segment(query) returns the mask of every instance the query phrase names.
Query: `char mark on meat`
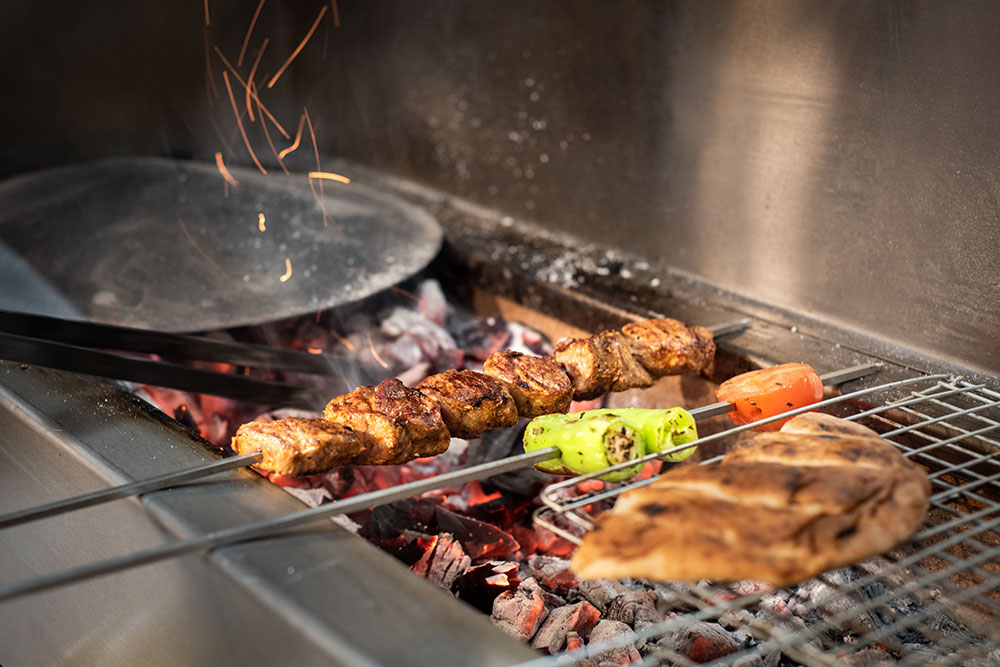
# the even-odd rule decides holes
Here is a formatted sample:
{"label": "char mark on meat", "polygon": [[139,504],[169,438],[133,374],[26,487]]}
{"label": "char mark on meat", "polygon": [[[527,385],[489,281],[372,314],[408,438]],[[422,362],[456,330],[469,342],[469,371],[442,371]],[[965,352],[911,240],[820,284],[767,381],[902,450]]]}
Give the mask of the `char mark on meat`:
{"label": "char mark on meat", "polygon": [[494,428],[513,426],[517,421],[517,409],[513,398],[501,382],[484,374],[468,370],[452,369],[424,379],[417,387],[423,394],[437,402],[445,424],[453,437],[469,439],[477,438],[485,432]]}
{"label": "char mark on meat", "polygon": [[380,464],[400,464],[416,458],[440,454],[448,448],[451,437],[444,423],[438,404],[417,390],[408,388],[397,379],[391,378],[374,387],[363,386],[348,394],[334,398],[325,408],[324,415],[327,420],[369,435],[373,446],[364,451],[354,460],[355,464],[371,465]]}
{"label": "char mark on meat", "polygon": [[546,414],[566,412],[573,398],[573,384],[566,372],[550,357],[539,357],[527,355],[511,350],[501,350],[491,355],[484,363],[484,373],[503,383],[513,398],[520,416],[531,418]]}
{"label": "char mark on meat", "polygon": [[256,465],[261,469],[285,475],[298,476],[321,473],[334,467],[350,464],[363,451],[371,446],[371,436],[322,419],[293,417],[271,422],[252,422],[241,425],[232,440],[232,447],[239,455],[259,451],[262,457]]}

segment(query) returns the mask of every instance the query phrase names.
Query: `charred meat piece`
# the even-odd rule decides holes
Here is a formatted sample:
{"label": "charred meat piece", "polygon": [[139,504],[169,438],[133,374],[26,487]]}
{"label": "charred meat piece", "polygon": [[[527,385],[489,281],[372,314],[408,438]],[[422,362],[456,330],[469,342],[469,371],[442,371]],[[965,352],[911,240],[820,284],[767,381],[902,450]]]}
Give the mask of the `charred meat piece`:
{"label": "charred meat piece", "polygon": [[591,400],[611,391],[622,391],[632,388],[644,388],[652,385],[653,379],[634,357],[623,334],[617,331],[606,331],[585,339],[568,339],[557,344],[552,357],[562,365],[572,380],[574,387],[574,399],[579,400]]}
{"label": "charred meat piece", "polygon": [[494,428],[513,426],[517,421],[517,409],[513,398],[501,382],[486,375],[468,370],[452,369],[424,379],[416,386],[423,394],[437,402],[445,424],[453,437],[469,439],[478,437],[484,432]]}
{"label": "charred meat piece", "polygon": [[437,403],[416,390],[408,388],[396,378],[389,378],[375,387],[363,386],[346,395],[339,396],[330,401],[324,411],[325,420],[353,429],[370,437],[370,446],[353,459],[353,463],[366,465],[385,464],[401,464],[413,459],[443,453],[450,445],[450,435],[443,421]]}
{"label": "charred meat piece", "polygon": [[663,318],[632,323],[625,325],[622,330],[632,354],[654,378],[671,375],[702,371],[710,366],[714,358],[715,346],[711,332],[703,327],[695,326],[690,328],[675,319]]}
{"label": "charred meat piece", "polygon": [[539,357],[527,355],[511,350],[502,350],[492,354],[484,363],[484,373],[503,383],[513,398],[520,416],[529,418],[552,413],[566,412],[573,397],[573,384],[566,372],[550,357]]}
{"label": "charred meat piece", "polygon": [[261,460],[255,466],[261,469],[285,475],[297,476],[321,473],[335,467],[349,464],[370,445],[370,436],[322,419],[293,417],[271,422],[252,422],[241,425],[232,440],[232,448],[239,454],[261,451]]}

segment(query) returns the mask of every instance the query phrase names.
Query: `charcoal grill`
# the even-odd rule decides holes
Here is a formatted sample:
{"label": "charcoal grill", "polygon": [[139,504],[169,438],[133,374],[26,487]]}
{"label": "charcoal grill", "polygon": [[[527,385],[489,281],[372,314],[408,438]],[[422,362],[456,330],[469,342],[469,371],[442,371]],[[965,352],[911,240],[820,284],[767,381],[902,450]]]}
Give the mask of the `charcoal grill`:
{"label": "charcoal grill", "polygon": [[[846,581],[825,575],[819,578],[852,605],[812,626],[795,632],[753,616],[737,616],[736,624],[762,641],[756,648],[729,656],[722,664],[780,649],[807,665],[833,665],[844,656],[879,643],[902,655],[898,664],[966,664],[970,659],[991,655],[996,659],[1000,640],[1000,539],[1000,442],[995,437],[1000,425],[1000,393],[955,377],[941,375],[920,376],[877,385],[825,400],[821,406],[872,427],[910,458],[929,468],[933,487],[931,520],[913,537],[913,544],[879,559],[852,567],[857,576]],[[592,473],[552,485],[541,494],[545,505],[535,520],[579,545],[580,533],[568,530],[556,520],[560,516],[587,531],[595,524],[585,508],[598,501],[611,499],[631,488],[653,482],[654,478],[570,497],[565,491],[598,475]],[[716,619],[738,610],[751,609],[761,601],[761,592],[725,602],[725,587],[705,585],[672,589],[700,610],[695,614],[641,630],[642,639],[661,637],[695,620]],[[831,640],[843,624],[860,614],[872,613],[893,603],[904,610],[863,635],[850,637],[850,642]],[[931,622],[944,614],[954,618],[954,627],[966,630],[948,634]],[[701,445],[751,428],[746,425],[702,437]],[[905,647],[901,635],[916,630],[927,644]],[[654,655],[681,664],[694,664],[667,648]],[[859,591],[876,583],[883,587],[877,596],[864,596]],[[821,650],[808,643],[819,636],[827,640]],[[531,665],[560,664],[558,657]],[[618,646],[636,640],[626,636]],[[873,408],[865,405],[884,400]]]}
{"label": "charcoal grill", "polygon": [[[752,326],[720,347],[720,375],[791,360],[809,361],[822,372],[875,361],[885,365],[877,377],[852,382],[828,408],[875,426],[935,476],[933,519],[908,549],[816,580],[881,623],[842,642],[830,637],[836,615],[804,632],[742,615],[767,600],[755,592],[720,603],[718,586],[670,587],[694,611],[642,632],[657,640],[699,619],[732,622],[760,640],[743,658],[778,650],[805,664],[824,664],[883,645],[909,663],[995,661],[997,476],[996,400],[1000,391],[997,190],[1000,86],[996,76],[998,11],[991,3],[770,3],[765,11],[746,3],[574,3],[545,7],[523,0],[491,5],[449,2],[370,4],[338,0],[321,4],[328,19],[268,100],[278,117],[295,119],[308,97],[324,169],[351,174],[355,184],[405,200],[441,221],[447,240],[431,271],[469,304],[493,294],[555,321],[591,331],[658,314],[709,325],[749,316]],[[324,521],[289,534],[194,555],[0,605],[0,663],[69,664],[287,662],[290,646],[301,664],[570,664],[583,658],[573,653],[543,659],[345,531]],[[211,125],[228,112],[224,99],[208,123],[203,75],[211,68],[210,39],[231,55],[242,43],[251,6],[216,0],[193,12],[114,1],[98,16],[85,6],[56,13],[27,2],[10,9],[2,45],[12,64],[0,127],[16,129],[0,153],[0,174],[12,174],[115,154],[192,158],[207,164],[222,149],[228,164],[240,164],[238,134],[228,144]],[[0,362],[0,512],[210,461],[205,443],[113,384]],[[302,509],[297,501],[242,470],[208,480],[0,534],[4,582]],[[272,38],[269,54],[290,54],[320,10],[308,3],[268,3],[256,36]],[[301,149],[286,160],[293,173],[315,169],[313,153]],[[556,502],[562,528],[589,518]],[[912,630],[936,643],[905,646]]]}

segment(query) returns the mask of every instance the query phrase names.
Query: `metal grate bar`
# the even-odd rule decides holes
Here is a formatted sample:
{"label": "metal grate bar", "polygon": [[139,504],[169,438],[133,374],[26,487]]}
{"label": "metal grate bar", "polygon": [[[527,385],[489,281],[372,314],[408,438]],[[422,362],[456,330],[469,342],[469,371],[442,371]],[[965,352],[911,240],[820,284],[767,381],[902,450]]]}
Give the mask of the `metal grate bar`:
{"label": "metal grate bar", "polygon": [[[1000,545],[1000,503],[995,492],[1000,490],[1000,439],[993,434],[1000,430],[1000,393],[951,377],[940,375],[911,378],[846,394],[774,418],[781,419],[819,407],[855,404],[862,396],[886,396],[882,404],[857,411],[846,419],[875,421],[890,429],[881,435],[908,457],[930,468],[929,477],[935,488],[929,505],[943,521],[923,529],[909,541],[916,548],[895,558],[844,569],[845,575],[819,577],[837,596],[850,596],[851,603],[836,614],[821,614],[813,597],[795,597],[801,614],[820,614],[822,621],[791,633],[779,619],[757,619],[740,625],[761,643],[717,662],[730,665],[744,658],[778,651],[806,665],[829,665],[833,656],[847,654],[878,644],[900,656],[900,664],[960,664],[1000,647]],[[560,515],[585,530],[593,526],[593,518],[584,510],[589,504],[610,501],[622,492],[652,483],[657,476],[617,487],[573,495],[578,483],[598,477],[603,471],[551,485],[543,495],[544,507],[535,512],[540,522],[552,528]],[[763,597],[758,594],[721,602],[718,596],[727,589],[708,584],[690,589],[695,593],[680,596],[696,606],[699,611],[643,630],[644,638],[675,630],[688,621],[716,618],[733,609],[753,610]],[[844,643],[840,637],[856,614],[866,614],[876,627]],[[668,648],[653,650],[647,660],[666,659],[682,665],[686,659]],[[745,431],[756,425],[731,428],[699,440],[701,444]],[[968,623],[953,614],[971,602],[976,616]],[[823,641],[832,654],[818,654],[808,642]],[[579,543],[581,538],[555,526],[560,535]],[[916,646],[904,645],[906,638],[922,638]],[[618,641],[619,647],[635,640],[627,637]],[[675,583],[670,590],[683,590]],[[555,664],[545,659],[537,664]]]}

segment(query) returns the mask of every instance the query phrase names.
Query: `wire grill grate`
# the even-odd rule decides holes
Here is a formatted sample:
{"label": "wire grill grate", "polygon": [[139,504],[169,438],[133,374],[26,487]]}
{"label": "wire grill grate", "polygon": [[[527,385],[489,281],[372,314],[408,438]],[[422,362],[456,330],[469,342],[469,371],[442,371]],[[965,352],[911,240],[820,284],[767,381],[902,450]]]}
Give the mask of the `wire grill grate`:
{"label": "wire grill grate", "polygon": [[[693,610],[610,643],[533,661],[532,667],[571,664],[609,649],[646,640],[644,664],[694,664],[658,640],[699,620],[717,621],[748,633],[757,643],[712,664],[742,664],[778,651],[803,665],[840,665],[849,655],[873,646],[900,665],[945,664],[1000,664],[1000,393],[947,375],[917,377],[868,388],[823,401],[821,409],[872,427],[908,457],[927,468],[932,485],[930,509],[923,528],[908,543],[887,554],[847,568],[837,569],[786,591],[785,599],[796,603],[796,614],[766,613],[761,606],[778,591],[703,582],[697,585],[657,584]],[[592,527],[595,515],[620,493],[654,481],[650,479],[582,493],[580,483],[598,477],[596,472],[552,485],[543,494],[544,507],[536,514],[536,521],[575,543]],[[750,427],[736,427],[701,439],[702,443],[745,431]],[[822,589],[821,596],[806,593]]]}

